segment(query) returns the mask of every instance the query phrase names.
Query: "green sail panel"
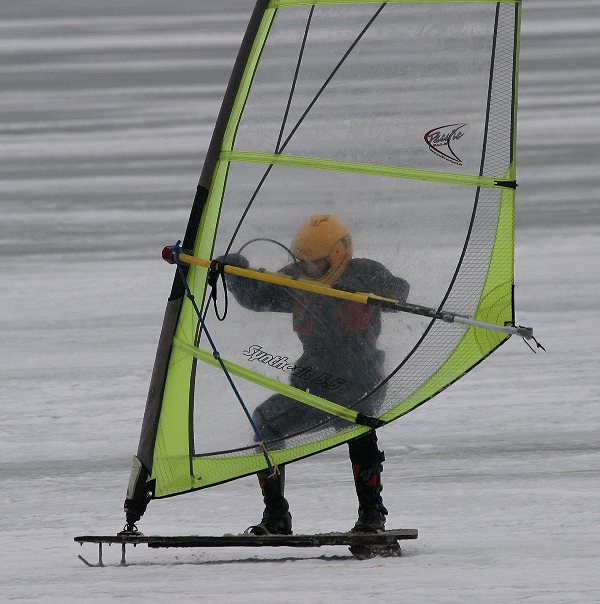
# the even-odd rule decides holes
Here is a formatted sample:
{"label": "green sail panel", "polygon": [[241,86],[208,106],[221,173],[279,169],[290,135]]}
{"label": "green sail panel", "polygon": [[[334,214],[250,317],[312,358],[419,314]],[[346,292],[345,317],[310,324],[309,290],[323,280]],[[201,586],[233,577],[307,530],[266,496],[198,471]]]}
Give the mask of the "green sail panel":
{"label": "green sail panel", "polygon": [[[242,250],[252,267],[277,272],[291,262],[288,252],[274,241],[289,247],[298,227],[311,215],[332,214],[343,220],[352,234],[355,258],[373,259],[410,284],[408,302],[455,313],[498,326],[514,324],[513,279],[516,114],[520,2],[404,2],[260,0],[255,8],[213,136],[183,246],[202,259]],[[209,308],[206,324],[250,414],[270,397],[285,396],[295,406],[284,434],[259,441],[199,327],[197,314],[176,277],[165,319],[138,451],[152,497],[164,497],[217,484],[262,470],[268,464],[288,463],[338,445],[370,429],[355,420],[365,416],[390,422],[432,398],[477,365],[508,338],[507,334],[399,312],[382,312],[377,342],[382,372],[363,392],[356,388],[361,376],[346,374],[340,361],[348,351],[328,355],[318,366],[302,366],[302,329],[318,330],[325,337],[339,342],[349,319],[306,311],[305,324],[295,326],[291,311],[263,312],[242,306],[230,290],[227,318],[220,323]],[[186,272],[190,288],[202,309],[207,302],[207,269],[191,265]],[[312,423],[302,419],[304,409],[319,410]],[[356,322],[367,311],[348,307]]]}

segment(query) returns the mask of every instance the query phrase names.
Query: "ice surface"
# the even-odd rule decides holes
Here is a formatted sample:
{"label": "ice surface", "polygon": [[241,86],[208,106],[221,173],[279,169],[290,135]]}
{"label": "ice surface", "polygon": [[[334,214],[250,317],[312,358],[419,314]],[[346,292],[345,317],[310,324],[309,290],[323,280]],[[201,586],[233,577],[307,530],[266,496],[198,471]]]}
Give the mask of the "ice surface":
{"label": "ice surface", "polygon": [[[594,0],[524,2],[521,81],[516,299],[519,322],[533,326],[549,353],[534,355],[516,338],[486,362],[433,401],[379,432],[387,458],[384,480],[390,527],[419,528],[419,541],[405,543],[403,558],[356,562],[343,547],[324,550],[130,550],[132,567],[118,568],[119,549],[106,548],[107,569],[87,569],[75,554],[96,555],[91,545],[81,550],[71,539],[78,534],[115,532],[123,522],[121,507],[138,436],[154,353],[173,270],[160,260],[161,247],[181,237],[219,104],[252,2],[106,0],[101,3],[21,0],[2,4],[0,26],[0,175],[1,332],[0,449],[0,599],[59,601],[153,600],[241,602],[514,602],[592,602],[600,600],[599,427],[598,312],[600,242],[597,159],[600,153],[598,11]],[[262,507],[254,479],[247,478],[209,490],[152,503],[140,526],[147,533],[221,533],[241,530],[258,519]],[[339,448],[289,467],[288,491],[297,532],[341,530],[353,524],[356,506],[346,449]]]}

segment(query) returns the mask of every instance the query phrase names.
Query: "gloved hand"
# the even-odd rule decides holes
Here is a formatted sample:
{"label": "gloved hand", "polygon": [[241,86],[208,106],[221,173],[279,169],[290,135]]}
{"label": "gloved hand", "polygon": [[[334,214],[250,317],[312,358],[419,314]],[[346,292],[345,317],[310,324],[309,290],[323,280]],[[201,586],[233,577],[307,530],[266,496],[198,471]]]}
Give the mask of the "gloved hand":
{"label": "gloved hand", "polygon": [[243,255],[235,253],[229,253],[229,254],[217,257],[215,260],[219,262],[227,264],[241,268],[248,268],[249,264],[248,260]]}

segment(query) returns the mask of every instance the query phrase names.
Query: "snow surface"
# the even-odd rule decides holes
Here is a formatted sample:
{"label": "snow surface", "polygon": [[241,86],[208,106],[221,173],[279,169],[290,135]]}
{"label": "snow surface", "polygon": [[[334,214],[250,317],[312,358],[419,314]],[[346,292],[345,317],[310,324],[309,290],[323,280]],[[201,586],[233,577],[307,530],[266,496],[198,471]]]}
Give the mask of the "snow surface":
{"label": "snow surface", "polygon": [[[80,553],[93,560],[96,548],[73,543],[75,534],[112,534],[123,525],[122,506],[172,270],[160,261],[160,248],[181,236],[224,86],[251,8],[250,0],[224,3],[205,0],[105,0],[101,3],[70,0],[2,2],[0,26],[0,173],[2,177],[0,251],[1,362],[0,471],[0,600],[84,601],[331,602],[520,602],[600,602],[600,447],[599,443],[598,312],[600,239],[597,160],[600,150],[599,10],[596,0],[528,0],[524,2],[521,82],[516,297],[519,323],[533,326],[548,352],[533,355],[519,339],[513,339],[489,360],[430,403],[378,432],[387,457],[384,480],[390,527],[419,528],[419,540],[405,542],[403,558],[355,561],[343,547],[314,550],[129,550],[127,568],[119,567],[120,548],[105,549],[106,569],[87,569],[75,556]],[[247,478],[213,489],[152,503],[139,528],[152,534],[218,534],[241,530],[258,519],[262,507],[255,479]],[[343,530],[353,523],[356,505],[347,453],[343,447],[289,466],[288,491],[297,532]]]}

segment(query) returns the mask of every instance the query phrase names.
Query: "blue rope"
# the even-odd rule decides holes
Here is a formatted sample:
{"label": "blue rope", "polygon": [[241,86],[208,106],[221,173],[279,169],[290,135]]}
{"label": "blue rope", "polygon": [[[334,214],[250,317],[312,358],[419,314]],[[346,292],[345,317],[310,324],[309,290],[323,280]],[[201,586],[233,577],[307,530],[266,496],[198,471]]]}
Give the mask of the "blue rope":
{"label": "blue rope", "polygon": [[177,270],[185,288],[187,297],[191,302],[196,313],[202,330],[206,336],[213,352],[213,357],[217,360],[229,383],[249,422],[257,438],[257,443],[260,447],[264,457],[268,465],[269,472],[273,475],[278,473],[277,466],[271,462],[270,456],[263,437],[247,408],[231,376],[226,367],[214,342],[206,326],[205,321],[207,306],[203,315],[200,310],[186,278],[179,256],[182,250],[180,239],[176,244],[172,246],[172,255],[177,267]]}

